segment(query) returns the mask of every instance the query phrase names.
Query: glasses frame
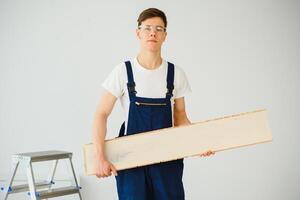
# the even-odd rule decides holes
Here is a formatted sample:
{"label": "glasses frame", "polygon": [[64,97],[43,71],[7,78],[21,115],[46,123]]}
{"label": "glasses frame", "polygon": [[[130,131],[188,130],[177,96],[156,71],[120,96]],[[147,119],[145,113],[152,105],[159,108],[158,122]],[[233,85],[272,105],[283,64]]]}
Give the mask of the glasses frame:
{"label": "glasses frame", "polygon": [[[167,32],[166,31],[166,27],[161,26],[157,25],[142,25],[138,26],[138,29],[144,31],[150,32],[153,31],[159,33]],[[150,30],[145,29],[147,28]]]}

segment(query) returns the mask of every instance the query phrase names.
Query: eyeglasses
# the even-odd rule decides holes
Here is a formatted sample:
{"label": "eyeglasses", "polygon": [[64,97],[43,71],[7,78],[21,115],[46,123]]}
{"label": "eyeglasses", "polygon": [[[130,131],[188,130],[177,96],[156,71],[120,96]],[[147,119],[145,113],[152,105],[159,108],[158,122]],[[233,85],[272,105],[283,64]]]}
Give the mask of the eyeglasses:
{"label": "eyeglasses", "polygon": [[161,26],[149,25],[141,25],[137,27],[139,28],[137,29],[143,30],[141,31],[149,32],[153,31],[156,32],[161,33],[166,31],[166,28]]}

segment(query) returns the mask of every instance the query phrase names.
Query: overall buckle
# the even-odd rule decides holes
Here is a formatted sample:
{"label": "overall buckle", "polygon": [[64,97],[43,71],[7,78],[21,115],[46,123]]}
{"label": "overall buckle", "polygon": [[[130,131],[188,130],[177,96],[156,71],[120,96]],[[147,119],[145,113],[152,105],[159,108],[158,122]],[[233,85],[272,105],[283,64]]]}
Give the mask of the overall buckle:
{"label": "overall buckle", "polygon": [[127,83],[127,86],[129,93],[137,93],[135,90],[135,86],[136,86],[134,82],[132,83]]}
{"label": "overall buckle", "polygon": [[172,90],[173,92],[174,86],[172,85],[167,85],[167,90],[168,88],[166,95],[172,97],[173,95]]}

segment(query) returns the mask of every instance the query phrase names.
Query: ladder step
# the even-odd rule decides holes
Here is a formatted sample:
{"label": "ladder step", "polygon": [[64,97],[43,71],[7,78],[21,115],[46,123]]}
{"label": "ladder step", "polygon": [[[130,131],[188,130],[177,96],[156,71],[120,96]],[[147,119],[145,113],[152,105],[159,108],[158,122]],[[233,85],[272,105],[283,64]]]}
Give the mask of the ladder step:
{"label": "ladder step", "polygon": [[[22,185],[17,185],[9,187],[8,190],[9,193],[17,193],[27,191],[29,191],[29,185],[27,184],[20,184]],[[49,187],[50,185],[54,184],[54,182],[42,181],[43,182],[39,182],[35,183],[35,185],[36,189],[40,189]]]}
{"label": "ladder step", "polygon": [[52,160],[64,159],[67,158],[72,157],[72,153],[70,152],[53,150],[51,151],[44,151],[36,152],[22,153],[14,155],[13,157],[17,158],[19,160],[26,159],[30,159],[32,163],[33,162],[36,162]]}
{"label": "ladder step", "polygon": [[[60,196],[69,195],[77,193],[79,193],[80,188],[75,186],[70,186],[66,187],[56,188],[52,189],[43,191],[37,191],[36,194],[37,198],[40,199],[44,199],[56,197]],[[28,192],[28,195],[30,195],[30,192]]]}

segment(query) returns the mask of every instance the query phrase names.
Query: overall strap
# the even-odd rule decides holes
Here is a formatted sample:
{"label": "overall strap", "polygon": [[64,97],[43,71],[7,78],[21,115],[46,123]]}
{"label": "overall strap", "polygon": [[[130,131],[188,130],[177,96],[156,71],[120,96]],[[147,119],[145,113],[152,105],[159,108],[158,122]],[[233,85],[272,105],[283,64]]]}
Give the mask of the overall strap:
{"label": "overall strap", "polygon": [[167,90],[168,90],[166,94],[166,98],[169,99],[171,99],[172,95],[173,97],[174,81],[174,64],[173,64],[169,62],[168,63],[167,81]]}
{"label": "overall strap", "polygon": [[127,74],[128,83],[127,81],[127,87],[130,100],[131,101],[135,101],[136,93],[137,93],[135,89],[135,84],[133,76],[132,67],[130,60],[125,62]]}

